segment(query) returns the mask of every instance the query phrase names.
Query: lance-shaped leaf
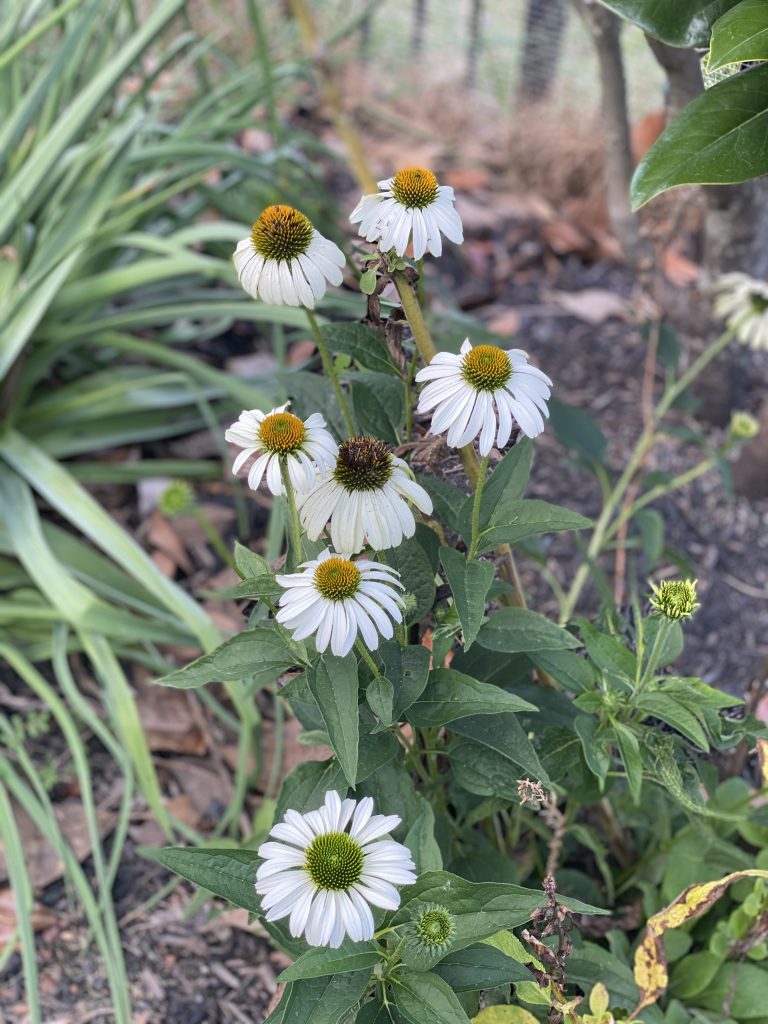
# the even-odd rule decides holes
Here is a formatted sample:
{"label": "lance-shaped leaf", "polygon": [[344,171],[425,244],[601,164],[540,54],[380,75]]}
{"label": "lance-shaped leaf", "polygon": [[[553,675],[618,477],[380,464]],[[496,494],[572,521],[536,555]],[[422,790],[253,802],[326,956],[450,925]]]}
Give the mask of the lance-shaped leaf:
{"label": "lance-shaped leaf", "polygon": [[455,605],[462,628],[465,649],[469,649],[476,638],[484,618],[487,595],[495,574],[492,563],[477,560],[467,561],[461,553],[451,548],[442,548],[440,554],[442,564],[453,595]]}
{"label": "lance-shaped leaf", "polygon": [[343,658],[325,654],[314,667],[307,671],[307,679],[309,687],[321,713],[331,744],[350,786],[354,786],[357,780],[357,773],[359,749],[358,674],[357,661],[354,655],[350,654]]}

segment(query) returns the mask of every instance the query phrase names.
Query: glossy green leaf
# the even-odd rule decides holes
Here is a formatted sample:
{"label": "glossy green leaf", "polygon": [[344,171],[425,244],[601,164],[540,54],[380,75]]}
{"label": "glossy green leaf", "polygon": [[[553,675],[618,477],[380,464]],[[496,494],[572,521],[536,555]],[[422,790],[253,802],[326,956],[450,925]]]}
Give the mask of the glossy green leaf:
{"label": "glossy green leaf", "polygon": [[384,674],[394,687],[393,710],[393,721],[400,720],[405,710],[410,707],[426,687],[429,675],[430,654],[426,647],[413,645],[403,648],[395,641],[388,641],[380,645],[379,651],[384,667]]}
{"label": "glossy green leaf", "polygon": [[764,0],[741,0],[737,4],[720,17],[713,25],[707,68],[709,73],[729,64],[745,61],[755,61],[768,60],[768,11]]}
{"label": "glossy green leaf", "polygon": [[570,650],[542,650],[530,652],[530,658],[536,666],[549,674],[563,688],[574,693],[579,693],[591,689],[594,683],[594,670],[587,659]]}
{"label": "glossy green leaf", "polygon": [[400,573],[401,581],[406,591],[414,595],[416,602],[416,609],[409,613],[409,622],[417,622],[431,610],[435,595],[435,575],[427,553],[417,539],[413,538],[405,539],[398,547],[382,552],[382,560]]}
{"label": "glossy green leaf", "polygon": [[724,184],[745,181],[768,173],[768,65],[761,65],[723,81],[707,90],[688,105],[668,127],[645,155],[636,169],[631,184],[631,200],[635,210],[671,187],[688,184]]}
{"label": "glossy green leaf", "polygon": [[465,649],[469,649],[476,638],[485,616],[485,608],[488,591],[495,576],[495,571],[492,563],[479,560],[467,561],[461,553],[452,548],[441,548],[440,555],[445,574],[452,592],[462,629]]}
{"label": "glossy green leaf", "polygon": [[180,876],[227,900],[236,906],[257,914],[261,914],[261,905],[255,890],[255,875],[260,859],[255,851],[243,849],[174,848],[170,847],[151,851],[151,856]]}
{"label": "glossy green leaf", "polygon": [[636,669],[636,656],[617,637],[601,632],[586,620],[578,620],[578,627],[591,659],[600,670],[626,676],[634,680]]}
{"label": "glossy green leaf", "polygon": [[499,610],[491,615],[478,633],[478,643],[483,647],[491,650],[509,653],[523,653],[541,650],[558,650],[579,647],[579,640],[566,630],[558,626],[542,615],[526,608],[510,607]]}
{"label": "glossy green leaf", "polygon": [[368,370],[389,375],[399,375],[399,371],[392,359],[383,336],[371,328],[359,323],[340,322],[324,324],[320,331],[332,352],[340,352],[349,356],[362,367]]}
{"label": "glossy green leaf", "polygon": [[493,715],[462,718],[451,725],[451,731],[456,734],[494,751],[519,769],[517,778],[526,775],[547,785],[550,781],[532,746],[515,715],[508,713],[501,713]]}
{"label": "glossy green leaf", "polygon": [[352,973],[337,974],[329,977],[317,977],[292,982],[288,984],[276,1009],[265,1019],[264,1024],[339,1024],[364,995],[370,983],[370,970],[363,970]]}
{"label": "glossy green leaf", "polygon": [[636,735],[630,728],[614,720],[613,726],[620,755],[626,772],[628,785],[632,799],[635,804],[639,803],[642,788],[643,766],[639,743]]}
{"label": "glossy green leaf", "polygon": [[422,811],[409,830],[405,838],[405,845],[411,853],[418,874],[429,871],[441,870],[443,865],[441,852],[434,835],[435,818],[431,805],[422,798]]}
{"label": "glossy green leaf", "polygon": [[[532,465],[533,445],[529,438],[523,438],[505,454],[489,476],[484,488],[481,500],[479,522],[482,530],[488,526],[498,505],[503,501],[510,503],[522,499],[528,484]],[[468,543],[471,539],[471,520],[474,495],[470,495],[465,501],[461,517],[461,531]]]}
{"label": "glossy green leaf", "polygon": [[302,814],[316,809],[323,804],[325,793],[331,790],[339,791],[342,797],[346,796],[347,785],[341,766],[336,758],[323,761],[307,761],[297,765],[288,775],[283,782],[275,811],[275,822],[283,819],[287,810],[292,808]]}
{"label": "glossy green leaf", "polygon": [[278,983],[286,983],[294,981],[359,971],[371,968],[382,959],[377,946],[370,942],[353,942],[347,938],[339,948],[322,947],[309,949],[293,964],[284,970],[277,979]]}
{"label": "glossy green leaf", "polygon": [[527,499],[508,501],[505,497],[495,508],[487,526],[481,530],[478,552],[482,554],[504,544],[515,544],[528,537],[549,533],[585,529],[592,525],[591,520],[570,509],[536,499]]}
{"label": "glossy green leaf", "polygon": [[402,381],[397,377],[382,373],[365,371],[351,374],[353,411],[361,433],[374,436],[393,444],[401,443],[405,417],[404,393]]}
{"label": "glossy green leaf", "polygon": [[706,736],[695,715],[676,699],[673,695],[662,692],[643,693],[635,698],[634,705],[636,709],[663,721],[681,733],[700,749],[704,751],[709,751],[709,744]]}
{"label": "glossy green leaf", "polygon": [[601,0],[605,5],[620,15],[634,22],[650,34],[674,46],[683,47],[708,47],[711,27],[721,15],[739,2],[739,0]]}
{"label": "glossy green leaf", "polygon": [[439,726],[463,718],[475,715],[490,715],[504,712],[535,711],[536,707],[520,697],[497,686],[481,682],[452,669],[438,669],[431,672],[427,686],[421,695],[408,709],[407,718],[413,724],[420,727]]}
{"label": "glossy green leaf", "polygon": [[448,984],[435,974],[403,971],[393,976],[392,980],[396,1006],[406,1019],[413,1024],[469,1024],[469,1020],[456,996]]}
{"label": "glossy green leaf", "polygon": [[471,946],[450,954],[435,966],[434,972],[445,980],[455,992],[488,990],[520,981],[530,980],[532,975],[526,968],[500,950],[483,943]]}
{"label": "glossy green leaf", "polygon": [[394,684],[384,676],[376,676],[366,688],[366,698],[369,706],[381,723],[386,726],[392,725],[393,719],[393,707],[395,692]]}
{"label": "glossy green leaf", "polygon": [[553,397],[549,400],[550,423],[560,443],[585,459],[603,462],[607,441],[595,418],[580,407],[563,402]]}
{"label": "glossy green leaf", "polygon": [[325,654],[315,666],[307,671],[307,682],[319,708],[334,751],[338,758],[350,787],[356,785],[359,747],[358,676],[357,660],[352,653],[343,658]]}
{"label": "glossy green leaf", "polygon": [[156,684],[178,688],[197,688],[211,682],[233,681],[247,677],[254,678],[260,686],[272,683],[279,675],[298,664],[297,654],[274,625],[265,623],[243,632],[227,640],[209,654],[204,655],[185,666],[156,680]]}

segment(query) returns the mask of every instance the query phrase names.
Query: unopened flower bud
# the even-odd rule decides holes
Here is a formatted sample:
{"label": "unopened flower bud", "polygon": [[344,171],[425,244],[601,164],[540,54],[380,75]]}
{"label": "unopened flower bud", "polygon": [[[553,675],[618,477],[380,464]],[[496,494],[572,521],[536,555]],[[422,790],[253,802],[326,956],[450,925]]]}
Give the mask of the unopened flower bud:
{"label": "unopened flower bud", "polygon": [[747,441],[756,436],[760,430],[760,425],[758,420],[751,414],[745,411],[733,411],[731,417],[729,428],[729,437],[734,442],[742,442]]}
{"label": "unopened flower bud", "polygon": [[195,505],[195,497],[192,488],[185,480],[173,480],[167,487],[158,500],[158,506],[162,514],[169,518],[174,518],[190,512]]}
{"label": "unopened flower bud", "polygon": [[669,580],[657,585],[651,583],[652,594],[649,599],[654,610],[660,615],[671,620],[690,618],[699,605],[696,599],[696,587],[697,581],[683,580]]}

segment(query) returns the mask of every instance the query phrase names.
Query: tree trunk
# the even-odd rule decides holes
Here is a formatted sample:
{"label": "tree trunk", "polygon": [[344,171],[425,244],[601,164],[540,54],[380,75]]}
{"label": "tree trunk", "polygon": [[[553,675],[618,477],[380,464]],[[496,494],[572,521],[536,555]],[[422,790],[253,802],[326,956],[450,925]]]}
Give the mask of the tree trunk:
{"label": "tree trunk", "polygon": [[545,99],[555,80],[566,18],[565,0],[528,0],[524,44],[517,90],[517,98],[520,103],[532,103]]}
{"label": "tree trunk", "polygon": [[573,0],[592,38],[599,64],[601,88],[603,131],[605,146],[604,171],[609,217],[617,239],[629,264],[634,264],[637,252],[637,223],[629,203],[629,188],[633,170],[630,133],[626,100],[626,86],[620,39],[621,22],[612,12],[594,0]]}

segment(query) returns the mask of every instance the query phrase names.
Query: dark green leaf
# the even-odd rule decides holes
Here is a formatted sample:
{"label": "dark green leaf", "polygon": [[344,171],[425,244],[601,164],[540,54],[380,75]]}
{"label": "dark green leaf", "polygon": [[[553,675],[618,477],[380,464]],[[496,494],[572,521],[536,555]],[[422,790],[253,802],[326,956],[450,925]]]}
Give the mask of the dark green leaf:
{"label": "dark green leaf", "polygon": [[152,851],[152,857],[180,876],[225,899],[237,906],[257,915],[261,913],[260,902],[255,890],[255,875],[260,859],[255,851],[241,849],[174,848],[170,847]]}
{"label": "dark green leaf", "polygon": [[481,539],[478,551],[482,554],[505,543],[515,544],[528,537],[546,533],[576,530],[590,527],[593,523],[581,514],[569,509],[536,499],[508,501],[506,498],[496,506],[487,527],[481,531]]}
{"label": "dark green leaf", "polygon": [[469,793],[480,796],[497,798],[506,802],[519,802],[518,781],[522,775],[519,765],[495,750],[480,744],[473,740],[457,737],[449,746],[447,750],[456,783]]}
{"label": "dark green leaf", "polygon": [[398,722],[404,712],[422,693],[428,682],[430,657],[429,651],[421,645],[412,645],[402,649],[396,642],[390,641],[381,644],[379,650],[387,679],[394,685],[393,720]]}
{"label": "dark green leaf", "polygon": [[384,676],[376,676],[366,688],[366,698],[369,706],[381,723],[386,726],[391,725],[393,721],[393,704],[395,692],[393,683]]}
{"label": "dark green leaf", "polygon": [[404,1020],[391,1004],[387,1005],[380,1002],[375,998],[364,1005],[359,1011],[355,1020],[355,1024],[403,1024]]}
{"label": "dark green leaf", "polygon": [[276,1010],[265,1020],[264,1024],[340,1024],[346,1013],[358,1003],[367,990],[370,980],[370,970],[364,970],[359,972],[339,974],[329,977],[313,978],[289,983]]}
{"label": "dark green leaf", "polygon": [[469,649],[476,638],[484,618],[487,594],[495,573],[492,563],[479,560],[467,561],[461,553],[451,548],[441,548],[440,555],[448,583],[451,588],[463,633],[465,649]]}
{"label": "dark green leaf", "polygon": [[523,653],[544,650],[560,650],[580,646],[577,638],[542,615],[525,608],[509,607],[493,613],[478,633],[478,642],[483,648],[510,653]]}
{"label": "dark green leaf", "polygon": [[402,748],[391,732],[376,731],[377,723],[364,707],[359,708],[361,714],[359,751],[356,783],[361,783],[391,761],[401,753]]}
{"label": "dark green leaf", "polygon": [[725,13],[740,0],[603,0],[606,6],[640,26],[644,31],[674,46],[681,47],[709,47],[711,26]]}
{"label": "dark green leaf", "polygon": [[400,972],[392,978],[396,1007],[411,1024],[469,1024],[469,1020],[457,998],[449,986],[443,979],[432,973]]}
{"label": "dark green leaf", "polygon": [[339,761],[335,758],[324,761],[307,761],[296,766],[285,779],[281,788],[275,813],[275,821],[282,820],[287,810],[292,809],[305,813],[322,805],[326,791],[338,790],[343,798],[347,794],[347,783]]}
{"label": "dark green leaf", "polygon": [[665,545],[665,532],[663,516],[655,509],[644,508],[639,510],[633,518],[641,536],[645,572],[652,572],[662,556]]}
{"label": "dark green leaf", "polygon": [[369,327],[358,323],[340,322],[325,324],[321,329],[322,334],[332,352],[340,352],[349,356],[363,368],[388,375],[399,375],[399,371],[392,359],[383,336]]}
{"label": "dark green leaf", "polygon": [[602,788],[605,782],[610,765],[610,756],[598,731],[597,719],[587,715],[580,715],[575,719],[574,727],[581,741],[584,758],[590,770],[599,780]]}
{"label": "dark green leaf", "polygon": [[294,981],[359,971],[370,968],[380,960],[380,954],[377,946],[370,942],[355,943],[347,938],[341,946],[335,949],[326,947],[310,948],[278,977],[278,983],[286,983]]}
{"label": "dark green leaf", "polygon": [[696,746],[705,751],[709,751],[709,743],[696,717],[682,704],[670,694],[659,692],[641,694],[635,699],[634,705],[637,710],[653,716],[665,722],[684,735]]}
{"label": "dark green leaf", "polygon": [[357,799],[366,796],[372,797],[376,807],[376,813],[385,814],[397,814],[403,820],[393,833],[394,838],[401,841],[423,811],[423,798],[416,792],[411,775],[401,763],[390,762],[382,767],[372,776],[357,786],[355,795]]}
{"label": "dark green leaf", "polygon": [[[435,596],[435,575],[427,553],[416,538],[405,539],[398,547],[382,553],[383,560],[400,573],[402,583],[406,591],[414,595],[416,602],[415,612],[410,613],[409,622],[417,622],[431,610]],[[387,671],[388,677],[394,681]]]}
{"label": "dark green leaf", "polygon": [[467,501],[467,494],[463,491],[439,477],[417,474],[416,478],[420,485],[423,486],[432,499],[435,513],[448,527],[458,533],[462,533],[462,511]]}
{"label": "dark green leaf", "polygon": [[696,996],[695,1002],[697,1006],[724,1016],[722,1012],[723,1006],[728,1005],[728,1017],[733,1020],[742,1021],[753,1019],[764,1019],[766,1015],[766,993],[768,989],[768,972],[763,965],[740,962],[731,962],[723,965],[705,991]]}
{"label": "dark green leaf", "polygon": [[[481,529],[488,526],[495,510],[501,501],[514,502],[523,498],[530,475],[533,452],[532,442],[528,438],[524,438],[507,452],[490,475],[484,488],[481,500],[479,521]],[[472,509],[474,496],[470,495],[465,501],[461,517],[461,532],[467,541],[470,542]]]}
{"label": "dark green leaf", "polygon": [[634,680],[636,669],[636,657],[620,640],[613,636],[600,632],[590,623],[585,620],[578,620],[578,628],[584,640],[590,658],[600,670],[625,676]]}
{"label": "dark green leaf", "polygon": [[720,17],[713,25],[710,49],[706,69],[711,72],[729,64],[747,61],[757,61],[768,60],[768,18],[766,14],[765,0],[741,0],[737,5]]}
{"label": "dark green leaf", "polygon": [[295,649],[275,627],[273,623],[265,623],[243,632],[226,641],[214,651],[155,681],[158,685],[171,686],[177,688],[196,688],[211,682],[233,681],[249,677],[256,680],[257,685],[266,685],[273,682],[281,674],[300,663]]}
{"label": "dark green leaf", "polygon": [[495,751],[508,760],[521,768],[523,773],[548,785],[550,781],[526,735],[514,714],[502,713],[497,715],[468,717],[455,722],[451,726],[451,731],[474,741]]}
{"label": "dark green leaf", "polygon": [[408,711],[407,718],[412,724],[422,727],[443,725],[458,719],[474,715],[496,714],[500,712],[535,711],[535,706],[515,695],[504,690],[497,686],[481,682],[454,670],[438,669],[430,674],[428,685],[418,700],[413,703]]}
{"label": "dark green leaf", "polygon": [[645,155],[636,169],[631,183],[631,199],[635,209],[672,187],[687,184],[720,184],[740,182],[768,173],[768,65],[761,65],[723,81],[707,90],[688,105],[668,127]]}
{"label": "dark green leaf", "polygon": [[635,804],[639,803],[642,787],[643,766],[638,739],[632,729],[614,720],[613,724],[620,755],[626,772],[628,785],[631,797]]}
{"label": "dark green leaf", "polygon": [[551,398],[549,402],[550,423],[560,443],[586,459],[602,462],[605,454],[607,441],[596,420],[582,408]]}
{"label": "dark green leaf", "polygon": [[366,371],[354,374],[351,378],[353,406],[356,419],[362,433],[371,435],[397,445],[401,442],[405,416],[403,385],[399,378],[385,374]]}
{"label": "dark green leaf", "polygon": [[[438,871],[422,874],[414,885],[403,889],[401,906],[392,919],[393,924],[406,924],[430,904],[437,904],[446,908],[454,918],[454,932],[448,947],[431,951],[417,940],[413,932],[408,932],[402,955],[404,962],[414,969],[424,971],[429,970],[446,955],[474,944],[504,929],[515,927],[527,921],[535,908],[545,904],[544,892],[506,883],[475,883],[446,872]],[[565,897],[562,902],[577,912],[600,913],[605,912]]]}
{"label": "dark green leaf", "polygon": [[442,856],[434,834],[434,813],[430,804],[422,798],[422,812],[410,828],[405,839],[405,845],[411,852],[418,873],[443,869]]}
{"label": "dark green leaf", "polygon": [[216,597],[220,600],[236,600],[266,598],[279,598],[283,591],[272,573],[264,573],[258,576],[244,578],[241,582],[229,588],[217,592]]}
{"label": "dark green leaf", "polygon": [[550,675],[564,688],[576,694],[591,689],[594,683],[594,671],[587,660],[574,652],[566,650],[552,651],[551,650],[530,652],[530,657],[534,664]]}
{"label": "dark green leaf", "polygon": [[248,578],[259,577],[266,574],[271,574],[268,561],[239,542],[235,539],[234,548],[234,557],[236,566],[243,579]]}
{"label": "dark green leaf", "polygon": [[532,975],[528,970],[500,950],[486,944],[476,944],[450,954],[435,966],[434,970],[455,992],[488,990],[519,981],[531,981]]}
{"label": "dark green leaf", "polygon": [[307,671],[307,682],[319,708],[334,751],[338,758],[350,787],[356,785],[359,745],[358,680],[357,660],[354,655],[350,654],[343,658],[325,654],[316,665]]}

